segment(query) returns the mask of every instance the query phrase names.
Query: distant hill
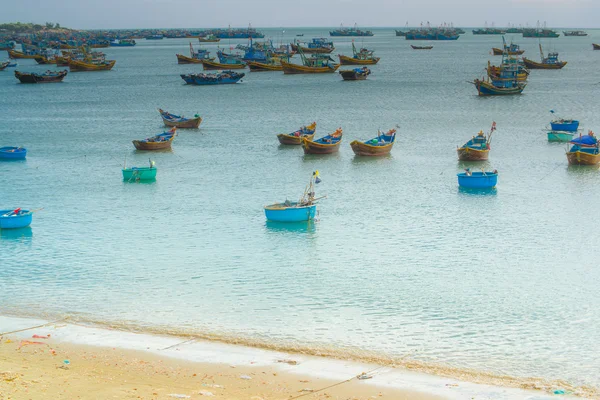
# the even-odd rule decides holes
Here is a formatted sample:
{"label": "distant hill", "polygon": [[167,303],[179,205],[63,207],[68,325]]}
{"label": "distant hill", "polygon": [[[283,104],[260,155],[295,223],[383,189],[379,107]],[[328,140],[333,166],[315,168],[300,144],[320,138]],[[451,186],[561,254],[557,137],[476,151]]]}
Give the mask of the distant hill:
{"label": "distant hill", "polygon": [[29,33],[48,32],[52,32],[69,31],[72,29],[61,27],[59,23],[52,23],[48,22],[43,25],[39,24],[15,22],[16,23],[10,23],[0,24],[0,32],[5,33]]}

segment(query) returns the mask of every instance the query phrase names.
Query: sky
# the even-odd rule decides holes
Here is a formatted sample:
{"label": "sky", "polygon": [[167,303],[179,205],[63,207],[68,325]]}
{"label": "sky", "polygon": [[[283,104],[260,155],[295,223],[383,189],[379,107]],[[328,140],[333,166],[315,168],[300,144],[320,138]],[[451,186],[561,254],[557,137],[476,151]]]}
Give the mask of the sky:
{"label": "sky", "polygon": [[79,29],[228,27],[246,27],[250,23],[254,27],[276,28],[281,27],[335,27],[341,24],[352,27],[355,23],[362,27],[402,27],[408,22],[409,26],[418,26],[422,22],[438,26],[444,22],[467,27],[482,26],[486,23],[500,27],[510,24],[535,26],[538,21],[547,22],[548,26],[558,28],[567,27],[600,28],[600,0],[304,0],[300,1],[280,0],[65,0],[0,0],[0,23],[17,21],[38,23],[59,22],[62,26]]}

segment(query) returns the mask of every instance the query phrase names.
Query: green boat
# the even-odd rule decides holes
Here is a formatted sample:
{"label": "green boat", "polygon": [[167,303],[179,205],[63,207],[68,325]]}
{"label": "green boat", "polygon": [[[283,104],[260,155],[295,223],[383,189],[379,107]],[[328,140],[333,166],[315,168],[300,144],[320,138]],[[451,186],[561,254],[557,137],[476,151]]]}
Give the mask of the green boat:
{"label": "green boat", "polygon": [[548,141],[551,142],[568,142],[572,140],[574,132],[552,131],[548,131],[550,132],[547,132]]}
{"label": "green boat", "polygon": [[150,167],[139,167],[123,168],[122,172],[123,176],[123,180],[128,182],[135,181],[148,181],[155,180],[157,171],[154,161],[150,161]]}

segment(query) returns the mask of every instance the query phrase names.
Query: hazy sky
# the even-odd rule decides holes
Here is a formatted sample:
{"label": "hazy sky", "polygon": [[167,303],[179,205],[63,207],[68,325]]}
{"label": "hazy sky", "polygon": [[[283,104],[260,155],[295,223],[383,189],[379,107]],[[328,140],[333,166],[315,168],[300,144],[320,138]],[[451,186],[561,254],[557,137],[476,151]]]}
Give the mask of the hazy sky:
{"label": "hazy sky", "polygon": [[255,27],[328,26],[351,26],[355,23],[362,27],[375,26],[402,27],[408,20],[410,26],[418,26],[421,21],[437,25],[443,22],[452,22],[456,26],[483,26],[486,21],[497,26],[505,26],[509,23],[535,26],[537,21],[547,21],[549,27],[600,27],[600,0],[305,0],[301,1],[279,0],[88,0],[0,0],[0,22],[58,22],[67,27],[76,28],[133,28],[224,27],[229,26],[244,27],[250,23]]}

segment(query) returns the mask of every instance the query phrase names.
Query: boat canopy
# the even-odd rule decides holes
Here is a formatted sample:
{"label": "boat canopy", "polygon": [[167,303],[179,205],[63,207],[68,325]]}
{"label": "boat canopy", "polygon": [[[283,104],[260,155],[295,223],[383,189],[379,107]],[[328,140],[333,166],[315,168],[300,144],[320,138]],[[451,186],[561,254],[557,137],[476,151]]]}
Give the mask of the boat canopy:
{"label": "boat canopy", "polygon": [[595,146],[599,143],[596,137],[592,135],[584,135],[570,141],[571,145],[572,144],[583,146]]}

